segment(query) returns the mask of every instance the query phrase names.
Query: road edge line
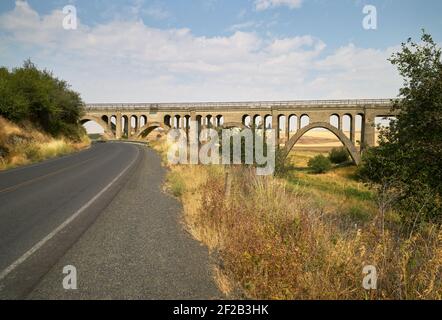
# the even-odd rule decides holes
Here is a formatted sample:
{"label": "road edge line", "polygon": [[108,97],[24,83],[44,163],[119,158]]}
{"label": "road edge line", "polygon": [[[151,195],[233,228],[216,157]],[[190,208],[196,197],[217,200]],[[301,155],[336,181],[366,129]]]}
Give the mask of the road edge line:
{"label": "road edge line", "polygon": [[117,181],[130,169],[137,160],[141,150],[137,147],[137,155],[133,161],[121,172],[107,185],[97,194],[79,209],[67,219],[45,237],[36,244],[19,258],[0,273],[0,282],[4,280],[11,272],[24,262],[37,251],[74,220],[90,206],[100,197]]}

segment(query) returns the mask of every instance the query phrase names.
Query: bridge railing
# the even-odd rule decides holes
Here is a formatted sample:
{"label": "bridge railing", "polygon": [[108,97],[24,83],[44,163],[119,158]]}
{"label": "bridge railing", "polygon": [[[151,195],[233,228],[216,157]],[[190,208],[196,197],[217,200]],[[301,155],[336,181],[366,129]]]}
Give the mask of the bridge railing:
{"label": "bridge railing", "polygon": [[350,99],[346,100],[308,100],[286,101],[240,102],[212,102],[190,103],[108,103],[86,104],[85,111],[126,110],[165,109],[187,109],[191,108],[198,109],[227,108],[267,108],[299,106],[306,106],[304,107],[323,105],[347,106],[360,105],[380,105],[384,106],[391,105],[391,99]]}

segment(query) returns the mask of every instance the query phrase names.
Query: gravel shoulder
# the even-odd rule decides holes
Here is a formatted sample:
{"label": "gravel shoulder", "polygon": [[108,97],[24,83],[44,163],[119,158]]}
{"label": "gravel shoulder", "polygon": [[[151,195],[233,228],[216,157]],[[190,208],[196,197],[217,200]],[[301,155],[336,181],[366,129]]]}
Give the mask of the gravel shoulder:
{"label": "gravel shoulder", "polygon": [[[180,222],[182,208],[178,200],[161,191],[166,172],[162,166],[160,158],[154,151],[140,146],[142,154],[138,166],[126,184],[84,234],[63,256],[41,280],[29,295],[28,299],[217,299],[222,297],[214,282],[210,267],[208,250],[187,233]],[[65,290],[61,284],[65,275],[61,272],[66,265],[76,266],[78,290]]]}

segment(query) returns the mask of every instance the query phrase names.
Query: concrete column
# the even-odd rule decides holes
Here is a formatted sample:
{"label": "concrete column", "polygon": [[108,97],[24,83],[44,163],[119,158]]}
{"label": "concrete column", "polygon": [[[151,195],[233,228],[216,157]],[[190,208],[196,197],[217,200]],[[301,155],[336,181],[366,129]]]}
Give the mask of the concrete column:
{"label": "concrete column", "polygon": [[289,123],[289,115],[285,115],[286,120],[285,127],[285,136],[286,142],[285,144],[286,146],[290,138]]}
{"label": "concrete column", "polygon": [[350,140],[354,143],[356,143],[356,120],[356,116],[352,114],[351,116],[350,131]]}
{"label": "concrete column", "polygon": [[122,116],[120,112],[119,111],[116,115],[116,131],[115,136],[117,140],[122,138],[122,126],[121,124],[122,120]]}
{"label": "concrete column", "polygon": [[129,121],[130,123],[130,117],[126,116],[124,120],[125,120],[124,122],[123,129],[123,133],[126,134],[127,138],[129,138],[130,134]]}
{"label": "concrete column", "polygon": [[[192,130],[188,133],[189,141],[189,159],[190,163],[199,163],[199,156],[198,156],[200,148],[200,144],[199,140],[200,132],[199,124],[197,120],[197,116],[195,111],[191,111],[190,114],[190,122],[192,126],[196,126],[196,128],[192,128]],[[194,133],[196,136],[195,138],[193,135]],[[195,152],[190,152],[193,150]]]}
{"label": "concrete column", "polygon": [[112,128],[111,117],[113,116],[108,116],[107,127],[109,133],[112,133]]}
{"label": "concrete column", "polygon": [[363,128],[363,135],[362,142],[363,140],[362,146],[365,147],[371,147],[375,146],[375,130],[376,132],[375,123],[375,116],[367,113],[364,115]]}
{"label": "concrete column", "polygon": [[128,117],[127,130],[127,134],[129,140],[132,136],[132,117],[130,114]]}
{"label": "concrete column", "polygon": [[297,129],[298,131],[301,130],[302,125],[301,118],[302,120],[302,115],[298,116],[298,120],[297,118],[298,124]]}
{"label": "concrete column", "polygon": [[[137,120],[137,124],[136,133],[139,134],[141,127],[141,120],[142,116],[139,116]],[[146,118],[147,120],[147,117]]]}
{"label": "concrete column", "polygon": [[272,113],[272,129],[275,130],[276,142],[277,147],[279,148],[279,141],[280,137],[279,130],[279,126],[278,113],[279,112],[275,111],[273,112]]}

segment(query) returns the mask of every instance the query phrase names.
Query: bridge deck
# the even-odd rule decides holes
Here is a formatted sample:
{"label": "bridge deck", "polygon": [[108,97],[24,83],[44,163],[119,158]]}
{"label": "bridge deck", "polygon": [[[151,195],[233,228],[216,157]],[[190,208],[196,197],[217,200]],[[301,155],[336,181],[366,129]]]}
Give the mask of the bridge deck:
{"label": "bridge deck", "polygon": [[360,106],[365,105],[385,107],[391,105],[391,99],[347,99],[345,100],[306,100],[284,101],[255,101],[233,102],[204,102],[170,103],[100,103],[86,104],[85,108],[87,111],[122,110],[171,109],[169,108],[186,110],[187,109],[210,109],[223,108],[228,109],[261,108],[286,108],[295,107],[299,108],[306,107],[306,108],[315,106],[320,107],[332,106],[334,107],[339,106],[343,107],[348,106]]}

